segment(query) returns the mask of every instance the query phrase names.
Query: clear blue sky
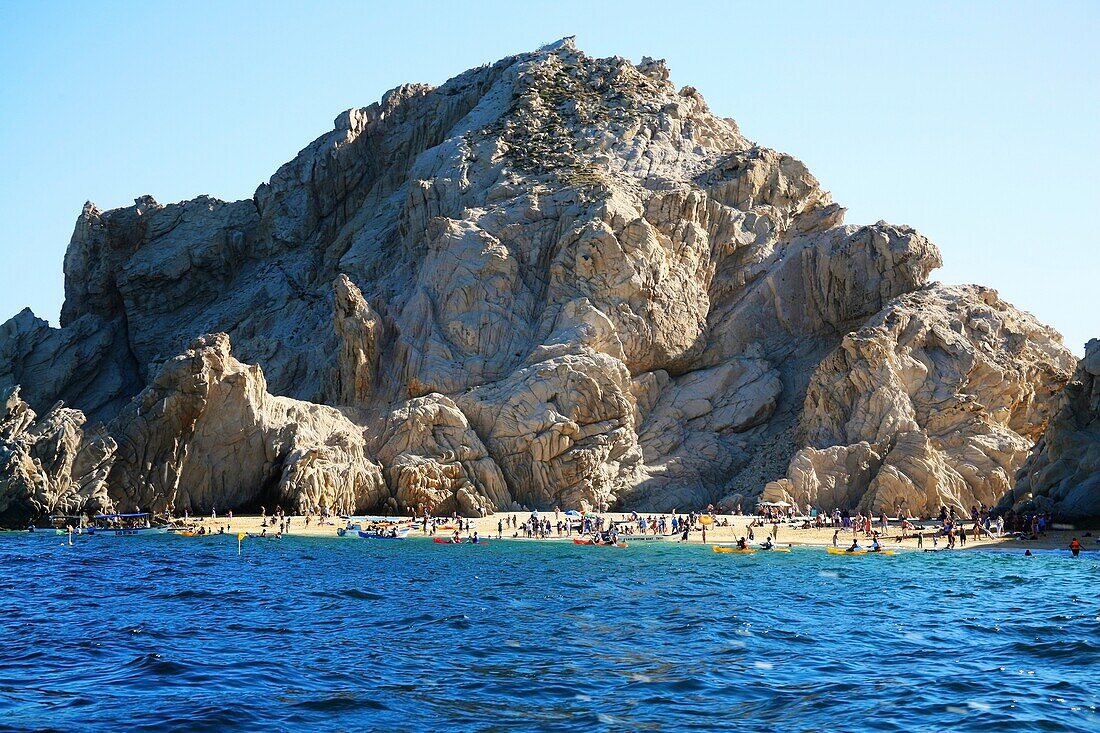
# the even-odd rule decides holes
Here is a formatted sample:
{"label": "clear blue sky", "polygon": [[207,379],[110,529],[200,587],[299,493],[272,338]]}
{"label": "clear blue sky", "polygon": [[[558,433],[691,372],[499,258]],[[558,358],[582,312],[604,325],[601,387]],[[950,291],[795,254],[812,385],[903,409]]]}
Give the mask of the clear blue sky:
{"label": "clear blue sky", "polygon": [[148,192],[164,203],[207,193],[227,200],[244,198],[349,107],[367,105],[403,81],[439,83],[464,70],[572,34],[588,54],[667,58],[676,84],[697,86],[716,113],[737,119],[747,137],[800,157],[849,212],[849,223],[885,221],[914,225],[941,246],[946,264],[934,277],[947,283],[982,282],[1061,331],[1078,354],[1089,337],[1100,337],[1100,249],[1095,218],[1100,212],[1100,2],[1025,3],[845,2],[782,3],[571,2],[323,3],[309,10],[278,2],[13,3],[0,2],[0,320],[28,305],[55,325],[62,298],[62,256],[82,203],[117,208]]}

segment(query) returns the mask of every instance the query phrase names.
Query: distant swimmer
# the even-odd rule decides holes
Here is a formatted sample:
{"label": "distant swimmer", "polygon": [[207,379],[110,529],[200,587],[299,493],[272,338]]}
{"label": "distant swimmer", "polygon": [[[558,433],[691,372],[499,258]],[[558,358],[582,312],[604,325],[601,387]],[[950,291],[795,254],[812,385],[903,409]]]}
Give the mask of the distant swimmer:
{"label": "distant swimmer", "polygon": [[1033,555],[1030,549],[1027,549],[1024,554],[1026,557],[1030,557],[1033,556]]}
{"label": "distant swimmer", "polygon": [[1078,538],[1074,537],[1070,543],[1069,548],[1073,557],[1079,557],[1081,550],[1081,544]]}

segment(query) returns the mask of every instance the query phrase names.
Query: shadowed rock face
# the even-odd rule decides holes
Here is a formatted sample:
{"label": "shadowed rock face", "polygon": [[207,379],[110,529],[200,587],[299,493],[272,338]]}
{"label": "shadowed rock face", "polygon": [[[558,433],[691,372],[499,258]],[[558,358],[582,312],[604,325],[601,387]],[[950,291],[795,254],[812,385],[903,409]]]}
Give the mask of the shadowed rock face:
{"label": "shadowed rock face", "polygon": [[[132,207],[104,212],[89,204],[80,215],[65,261],[66,299],[59,330],[24,312],[0,328],[0,386],[22,384],[32,406],[41,410],[59,398],[110,424],[121,450],[109,482],[120,501],[169,506],[240,505],[276,495],[287,504],[327,497],[348,507],[443,507],[466,513],[503,507],[616,503],[646,509],[698,506],[727,497],[751,502],[801,447],[867,441],[881,455],[886,434],[841,430],[823,416],[820,429],[795,430],[817,364],[896,297],[920,290],[941,261],[937,247],[913,229],[883,223],[854,227],[799,160],[744,139],[733,121],[715,117],[695,88],[675,88],[662,61],[588,58],[568,40],[464,73],[438,87],[402,85],[369,107],[349,110],[247,200],[229,203],[206,197],[167,206],[143,196]],[[1012,394],[1035,394],[1030,406],[1008,405],[1011,416],[991,453],[1017,455],[1046,418],[1046,374],[1010,366],[1018,345],[1008,338],[989,344],[989,359],[1022,380]],[[949,380],[972,359],[964,349],[936,351]],[[935,424],[948,402],[933,400],[915,425]],[[819,409],[844,412],[855,398],[842,391]],[[227,333],[235,355],[216,340],[187,346],[202,333]],[[911,471],[916,491],[938,492],[940,484]],[[327,443],[340,423],[341,447]],[[1005,488],[993,480],[981,495]]]}
{"label": "shadowed rock face", "polygon": [[1071,520],[1097,520],[1100,516],[1100,340],[1093,339],[1087,344],[1085,357],[1079,362],[1071,380],[1062,393],[1044,434],[1021,468],[1014,491],[1004,497],[1003,505],[1021,510],[1053,511],[1057,516]]}

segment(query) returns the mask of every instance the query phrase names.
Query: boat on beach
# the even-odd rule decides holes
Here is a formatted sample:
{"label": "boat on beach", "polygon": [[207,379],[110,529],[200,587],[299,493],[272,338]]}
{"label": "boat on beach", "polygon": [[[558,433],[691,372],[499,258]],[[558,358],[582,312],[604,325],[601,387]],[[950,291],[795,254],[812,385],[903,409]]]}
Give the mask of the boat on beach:
{"label": "boat on beach", "polygon": [[572,542],[576,545],[610,547],[626,548],[629,545],[625,542],[610,543],[593,541],[593,539],[584,539],[574,538]]}
{"label": "boat on beach", "polygon": [[123,513],[96,515],[93,519],[93,525],[84,529],[84,533],[92,535],[127,536],[158,534],[165,534],[169,531],[167,526],[157,526],[152,524],[150,513]]}
{"label": "boat on beach", "polygon": [[401,518],[377,516],[366,516],[362,517],[344,517],[345,525],[336,529],[337,536],[345,538],[360,538],[363,532],[370,534],[377,533],[380,528],[386,530],[393,528],[398,528],[399,532],[403,530],[406,536],[412,528],[412,523],[416,520],[409,518]]}
{"label": "boat on beach", "polygon": [[405,540],[411,531],[411,527],[394,527],[385,528],[377,528],[365,530],[361,529],[356,531],[359,538],[366,539]]}

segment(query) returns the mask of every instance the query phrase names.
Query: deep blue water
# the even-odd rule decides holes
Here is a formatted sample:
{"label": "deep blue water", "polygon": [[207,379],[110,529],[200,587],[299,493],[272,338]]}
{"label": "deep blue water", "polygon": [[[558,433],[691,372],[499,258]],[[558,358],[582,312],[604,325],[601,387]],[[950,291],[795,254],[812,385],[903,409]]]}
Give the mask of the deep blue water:
{"label": "deep blue water", "polygon": [[247,540],[238,559],[235,537],[86,537],[71,548],[42,533],[0,535],[0,730],[533,730],[712,730],[768,726],[774,730],[981,730],[1011,723],[1015,730],[1100,731],[1100,559],[966,552],[853,558],[807,549],[786,555],[716,555],[701,546],[637,545],[622,551],[551,543],[493,543],[478,547],[361,540]]}

